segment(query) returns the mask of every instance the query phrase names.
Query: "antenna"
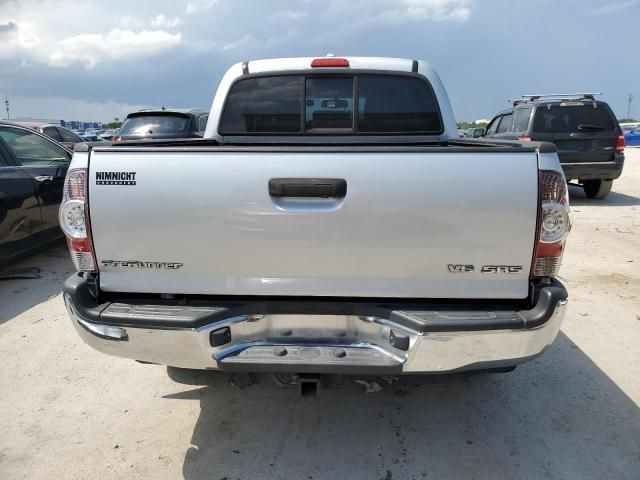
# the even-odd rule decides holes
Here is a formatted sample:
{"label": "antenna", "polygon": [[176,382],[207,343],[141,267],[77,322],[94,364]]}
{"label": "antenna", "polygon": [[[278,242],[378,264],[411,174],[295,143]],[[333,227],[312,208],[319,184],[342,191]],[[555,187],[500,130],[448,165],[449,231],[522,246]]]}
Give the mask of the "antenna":
{"label": "antenna", "polygon": [[10,105],[9,101],[7,97],[5,97],[5,101],[4,103],[6,111],[7,116],[7,120],[11,119],[10,118]]}

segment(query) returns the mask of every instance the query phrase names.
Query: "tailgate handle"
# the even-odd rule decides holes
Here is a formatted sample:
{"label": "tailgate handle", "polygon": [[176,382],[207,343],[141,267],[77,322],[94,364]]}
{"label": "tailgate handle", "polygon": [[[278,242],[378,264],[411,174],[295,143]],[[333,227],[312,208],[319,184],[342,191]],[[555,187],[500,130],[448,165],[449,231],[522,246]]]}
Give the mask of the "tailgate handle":
{"label": "tailgate handle", "polygon": [[297,197],[338,198],[342,198],[346,196],[347,190],[347,181],[343,179],[311,178],[274,178],[269,180],[269,194],[273,197]]}

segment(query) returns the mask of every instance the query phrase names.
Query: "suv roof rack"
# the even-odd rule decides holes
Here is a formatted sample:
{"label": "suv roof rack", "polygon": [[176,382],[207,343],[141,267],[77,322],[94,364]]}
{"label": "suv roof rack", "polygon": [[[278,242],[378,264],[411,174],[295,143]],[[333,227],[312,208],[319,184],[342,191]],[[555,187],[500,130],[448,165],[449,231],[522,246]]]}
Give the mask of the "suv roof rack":
{"label": "suv roof rack", "polygon": [[519,104],[529,102],[533,102],[542,99],[548,99],[546,100],[555,99],[580,99],[595,100],[595,95],[601,95],[601,93],[591,92],[578,92],[576,93],[570,93],[548,94],[527,94],[523,95],[519,98],[511,100],[514,106]]}

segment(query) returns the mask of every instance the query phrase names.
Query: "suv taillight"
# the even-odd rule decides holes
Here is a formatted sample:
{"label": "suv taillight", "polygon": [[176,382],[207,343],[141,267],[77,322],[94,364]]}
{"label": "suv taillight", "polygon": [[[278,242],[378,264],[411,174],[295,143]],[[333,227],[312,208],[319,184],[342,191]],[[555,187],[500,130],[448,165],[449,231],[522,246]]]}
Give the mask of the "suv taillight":
{"label": "suv taillight", "polygon": [[543,170],[539,174],[540,216],[538,222],[539,228],[538,237],[531,275],[533,277],[554,277],[558,275],[565,242],[572,225],[569,204],[567,184],[565,178],[560,172]]}
{"label": "suv taillight", "polygon": [[88,213],[86,199],[88,169],[73,169],[68,172],[65,181],[62,201],[59,211],[59,219],[60,225],[66,237],[73,263],[77,271],[90,272],[96,272],[96,263],[88,220]]}
{"label": "suv taillight", "polygon": [[624,151],[625,143],[624,139],[624,135],[619,135],[617,138],[615,152],[617,153],[621,153]]}

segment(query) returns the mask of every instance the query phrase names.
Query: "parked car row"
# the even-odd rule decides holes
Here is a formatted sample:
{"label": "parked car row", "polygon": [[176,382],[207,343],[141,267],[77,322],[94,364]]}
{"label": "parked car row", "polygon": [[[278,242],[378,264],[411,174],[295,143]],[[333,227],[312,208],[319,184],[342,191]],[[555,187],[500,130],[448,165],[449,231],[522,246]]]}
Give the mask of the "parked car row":
{"label": "parked car row", "polygon": [[93,129],[80,132],[81,131],[74,132],[86,142],[91,142],[110,141],[117,132],[117,129]]}
{"label": "parked car row", "polygon": [[37,122],[19,121],[14,123],[29,128],[30,128],[60,143],[73,151],[77,143],[102,141],[111,139],[115,131],[110,135],[104,136],[109,131],[103,130],[87,130],[82,132],[78,131],[74,131],[59,125]]}
{"label": "parked car row", "polygon": [[624,135],[625,146],[640,146],[640,126],[626,128],[623,127]]}
{"label": "parked car row", "polygon": [[81,136],[66,128],[58,125],[38,122],[15,122],[18,124],[32,129],[43,134],[52,139],[73,150],[74,146],[85,141]]}
{"label": "parked car row", "polygon": [[101,140],[108,141],[112,140],[115,135],[117,134],[118,130],[119,129],[107,129],[102,132],[102,133],[98,135]]}
{"label": "parked car row", "polygon": [[209,111],[204,109],[146,109],[131,113],[127,116],[120,129],[96,130],[87,130],[83,132],[75,132],[58,125],[36,122],[15,122],[43,134],[68,148],[73,150],[76,144],[87,142],[138,140],[152,140],[186,138],[198,138],[203,136],[208,119]]}

